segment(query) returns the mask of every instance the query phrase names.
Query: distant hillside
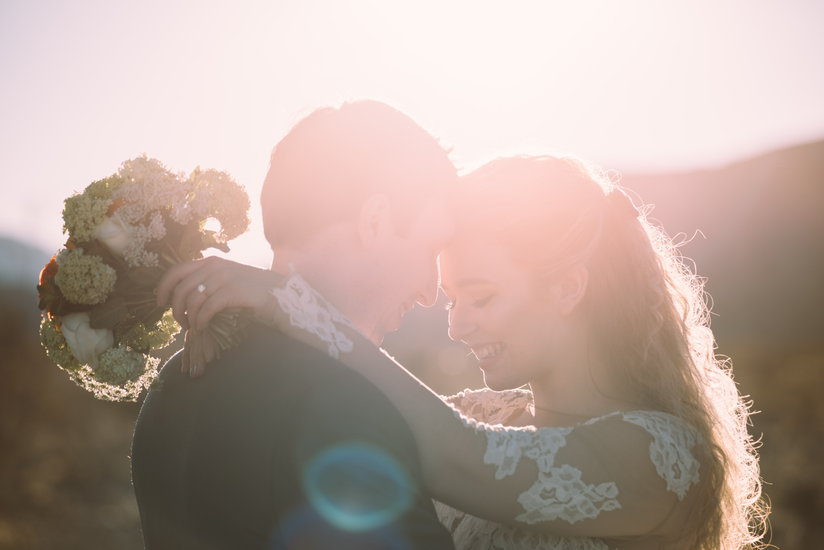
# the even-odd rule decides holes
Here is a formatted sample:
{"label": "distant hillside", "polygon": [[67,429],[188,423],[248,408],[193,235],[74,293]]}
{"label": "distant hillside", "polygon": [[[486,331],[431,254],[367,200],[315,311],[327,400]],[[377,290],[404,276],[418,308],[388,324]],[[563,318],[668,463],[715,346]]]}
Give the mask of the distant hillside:
{"label": "distant hillside", "polygon": [[49,253],[16,239],[0,236],[0,288],[30,287],[33,293],[35,287],[38,274],[49,259]]}
{"label": "distant hillside", "polygon": [[[638,193],[644,202],[655,205],[651,217],[660,221],[671,237],[680,234],[693,239],[683,247],[684,254],[695,260],[699,274],[708,278],[707,288],[714,300],[713,326],[720,340],[753,340],[791,345],[818,341],[824,333],[824,222],[824,140],[769,153],[718,169],[685,173],[623,174],[622,184]],[[0,237],[0,287],[34,289],[37,274],[48,259],[48,253],[17,240]],[[431,332],[443,330],[442,315],[433,323],[433,313],[416,311],[406,324],[412,331],[436,337]],[[391,337],[399,348],[404,348],[403,338]]]}
{"label": "distant hillside", "polygon": [[818,342],[824,334],[824,200],[824,140],[773,152],[732,164],[721,169],[680,174],[625,174],[621,184],[638,192],[643,201],[655,205],[651,217],[660,221],[671,236],[681,233],[694,239],[683,247],[684,254],[696,260],[698,274],[708,277],[707,288],[714,300],[714,327],[720,339],[765,341],[790,345]]}

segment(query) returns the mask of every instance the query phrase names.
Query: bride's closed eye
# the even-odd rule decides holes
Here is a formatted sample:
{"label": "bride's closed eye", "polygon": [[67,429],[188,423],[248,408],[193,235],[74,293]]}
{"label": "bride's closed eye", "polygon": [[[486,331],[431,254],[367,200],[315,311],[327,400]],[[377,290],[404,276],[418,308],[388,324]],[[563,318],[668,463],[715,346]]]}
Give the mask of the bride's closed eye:
{"label": "bride's closed eye", "polygon": [[[495,294],[491,294],[482,298],[472,301],[471,304],[474,307],[478,308],[483,307],[489,303],[495,296]],[[452,310],[456,305],[456,300],[449,300],[445,306],[445,309],[448,311]]]}

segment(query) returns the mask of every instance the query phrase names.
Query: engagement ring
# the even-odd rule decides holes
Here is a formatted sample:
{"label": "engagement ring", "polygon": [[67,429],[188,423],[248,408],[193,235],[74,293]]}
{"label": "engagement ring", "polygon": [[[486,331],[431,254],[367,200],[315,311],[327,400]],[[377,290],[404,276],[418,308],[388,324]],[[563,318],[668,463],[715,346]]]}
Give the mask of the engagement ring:
{"label": "engagement ring", "polygon": [[200,293],[205,293],[206,289],[207,288],[205,284],[201,283],[196,288],[196,290]]}

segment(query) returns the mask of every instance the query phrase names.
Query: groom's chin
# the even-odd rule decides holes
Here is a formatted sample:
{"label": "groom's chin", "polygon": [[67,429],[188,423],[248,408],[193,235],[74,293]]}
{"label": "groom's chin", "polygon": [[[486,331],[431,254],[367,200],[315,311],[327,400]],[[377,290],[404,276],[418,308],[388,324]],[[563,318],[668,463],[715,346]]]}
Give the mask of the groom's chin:
{"label": "groom's chin", "polygon": [[371,340],[376,343],[379,347],[387,335],[398,331],[400,329],[402,322],[402,318],[398,316],[398,318],[382,327],[379,331],[376,332],[376,336]]}
{"label": "groom's chin", "polygon": [[374,329],[365,335],[369,341],[373,343],[374,345],[379,347],[382,343],[386,335],[386,331],[379,329]]}

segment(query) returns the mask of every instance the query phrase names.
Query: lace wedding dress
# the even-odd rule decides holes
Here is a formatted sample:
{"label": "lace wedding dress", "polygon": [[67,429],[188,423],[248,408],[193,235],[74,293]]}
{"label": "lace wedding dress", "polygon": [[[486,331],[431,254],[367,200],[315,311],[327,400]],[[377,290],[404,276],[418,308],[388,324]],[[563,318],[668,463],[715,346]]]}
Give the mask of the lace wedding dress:
{"label": "lace wedding dress", "polygon": [[[484,461],[495,466],[497,479],[510,475],[524,456],[538,465],[539,477],[528,491],[522,493],[518,500],[525,510],[515,520],[529,524],[545,521],[559,520],[572,524],[587,519],[596,521],[601,513],[622,508],[620,490],[614,481],[587,485],[587,471],[567,463],[559,464],[556,457],[570,436],[591,426],[612,424],[610,431],[617,436],[622,431],[620,424],[626,424],[643,430],[650,435],[649,459],[668,490],[682,500],[690,486],[698,481],[698,464],[690,450],[696,443],[694,433],[674,416],[654,411],[617,412],[589,420],[574,427],[542,428],[533,431],[505,428],[505,424],[525,411],[532,401],[530,391],[518,389],[500,392],[484,389],[465,391],[446,399],[461,413],[468,425],[479,422],[486,426],[488,445]],[[456,550],[607,550],[611,547],[602,539],[588,537],[543,535],[479,518],[436,501],[436,510],[440,519],[452,533]]]}
{"label": "lace wedding dress", "polygon": [[[437,400],[422,410],[431,411],[434,405],[443,405],[443,414],[438,410],[438,430],[452,423],[449,441],[467,470],[474,470],[481,458],[484,466],[471,482],[460,482],[453,496],[468,510],[482,510],[491,517],[504,518],[507,524],[489,521],[438,502],[436,508],[440,519],[452,533],[457,550],[605,550],[615,547],[637,549],[670,547],[668,543],[655,539],[660,527],[669,521],[679,521],[689,489],[699,481],[699,463],[693,451],[700,442],[694,430],[675,416],[654,410],[618,411],[568,427],[517,427],[508,425],[531,405],[531,393],[525,390],[494,391],[468,390],[446,399],[448,406]],[[286,320],[275,315],[274,324],[294,334],[310,334],[308,341],[375,381],[393,368],[368,342],[356,346],[350,337],[358,331],[333,307],[296,274],[273,293]],[[385,385],[390,396],[410,377],[402,374],[398,382]],[[417,382],[393,396],[396,400],[418,391]],[[632,533],[636,536],[623,538],[622,533]]]}

